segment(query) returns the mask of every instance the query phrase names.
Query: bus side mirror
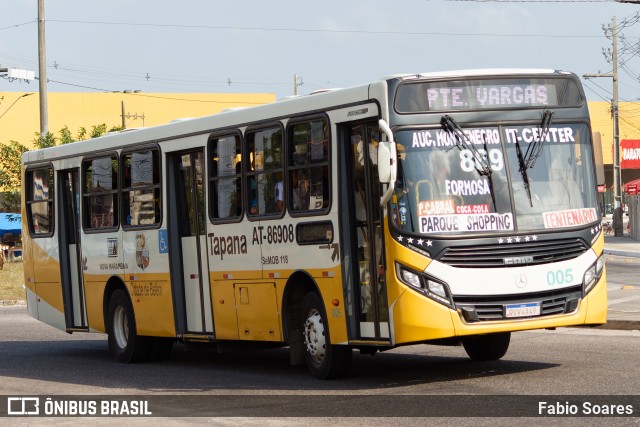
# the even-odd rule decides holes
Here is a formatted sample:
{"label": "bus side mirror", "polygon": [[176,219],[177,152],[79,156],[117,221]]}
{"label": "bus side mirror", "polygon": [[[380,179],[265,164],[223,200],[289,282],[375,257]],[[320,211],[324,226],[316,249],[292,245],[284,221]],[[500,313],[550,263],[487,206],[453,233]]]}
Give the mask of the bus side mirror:
{"label": "bus side mirror", "polygon": [[386,141],[380,141],[378,151],[378,169],[379,179],[381,183],[387,183],[388,186],[385,192],[380,199],[380,205],[384,207],[391,198],[393,192],[394,192],[397,175],[397,158],[396,147],[392,132],[389,126],[385,120],[379,119],[379,127],[386,136]]}
{"label": "bus side mirror", "polygon": [[381,183],[389,183],[391,178],[391,152],[390,143],[387,141],[380,141],[378,147],[378,152],[377,156],[378,162],[378,173],[379,179]]}

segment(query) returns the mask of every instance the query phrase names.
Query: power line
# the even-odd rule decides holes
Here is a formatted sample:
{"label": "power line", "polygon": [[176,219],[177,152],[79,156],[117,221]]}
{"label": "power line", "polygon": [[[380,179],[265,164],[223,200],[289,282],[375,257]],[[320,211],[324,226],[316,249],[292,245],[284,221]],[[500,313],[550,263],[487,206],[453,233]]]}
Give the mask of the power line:
{"label": "power line", "polygon": [[[48,82],[72,86],[81,88],[94,90],[106,93],[123,93],[128,95],[161,99],[170,100],[192,102],[206,103],[225,104],[236,104],[241,101],[225,101],[193,99],[174,97],[155,95],[150,95],[141,93],[116,91],[94,87],[53,80],[48,80]],[[265,103],[261,102],[243,102],[245,101],[241,102],[244,104],[261,105]]]}
{"label": "power line", "polygon": [[[180,98],[170,97],[165,96],[151,95],[140,93],[130,93],[129,95],[142,97],[157,98],[159,99],[174,100],[192,102],[208,103],[225,104],[237,104],[241,101],[227,101],[205,100],[201,100]],[[261,105],[265,104],[262,102],[244,102],[243,100],[242,104]]]}
{"label": "power line", "polygon": [[38,20],[34,20],[23,23],[9,26],[0,28],[0,31],[18,27],[34,23],[38,22],[36,21]]}
{"label": "power line", "polygon": [[198,29],[223,30],[250,31],[289,32],[314,33],[360,34],[381,35],[420,36],[426,35],[431,36],[468,36],[477,37],[481,36],[492,37],[519,37],[572,38],[601,38],[601,35],[572,35],[550,34],[546,33],[542,34],[502,33],[462,33],[440,32],[389,31],[369,30],[350,30],[328,29],[283,28],[271,27],[218,26],[204,25],[168,24],[124,22],[94,21],[70,20],[49,19],[47,22],[74,24],[99,25],[108,25],[167,28]]}
{"label": "power line", "polygon": [[619,2],[619,0],[445,0],[447,1],[470,2],[488,2],[511,3],[600,3],[615,2]]}

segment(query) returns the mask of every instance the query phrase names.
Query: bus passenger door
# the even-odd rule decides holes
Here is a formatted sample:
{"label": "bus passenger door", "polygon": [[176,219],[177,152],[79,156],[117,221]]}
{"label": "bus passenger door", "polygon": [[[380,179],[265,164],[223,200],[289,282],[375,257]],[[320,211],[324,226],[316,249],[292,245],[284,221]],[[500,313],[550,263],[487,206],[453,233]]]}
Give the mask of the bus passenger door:
{"label": "bus passenger door", "polygon": [[178,333],[213,333],[213,319],[209,281],[209,270],[207,253],[204,180],[205,176],[204,163],[204,151],[200,149],[168,155],[168,175],[169,185],[168,226],[172,289],[174,296]]}
{"label": "bus passenger door", "polygon": [[380,185],[377,173],[377,146],[379,139],[379,130],[377,122],[342,125],[339,129],[340,146],[343,151],[343,162],[340,169],[340,181],[347,185],[340,185],[340,202],[345,208],[341,210],[341,245],[344,251],[343,266],[343,275],[346,281],[346,295],[353,299],[348,304],[350,337],[354,339],[382,341],[386,342],[390,339],[384,265],[384,256],[382,211],[379,205],[380,195]]}
{"label": "bus passenger door", "polygon": [[83,281],[83,266],[81,260],[82,253],[80,235],[79,188],[79,173],[78,169],[58,171],[58,186],[57,197],[59,228],[58,234],[59,242],[61,275],[65,322],[67,330],[73,329],[88,330],[86,314],[85,299]]}

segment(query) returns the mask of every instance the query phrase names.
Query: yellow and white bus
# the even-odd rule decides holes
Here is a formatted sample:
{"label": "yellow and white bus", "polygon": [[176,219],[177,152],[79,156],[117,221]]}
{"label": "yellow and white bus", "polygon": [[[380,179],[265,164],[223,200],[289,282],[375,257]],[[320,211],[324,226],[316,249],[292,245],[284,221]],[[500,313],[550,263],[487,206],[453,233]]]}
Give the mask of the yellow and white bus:
{"label": "yellow and white bus", "polygon": [[462,344],[473,360],[498,360],[508,351],[510,332],[575,325],[596,325],[606,322],[606,288],[594,150],[587,104],[579,79],[572,73],[546,70],[473,70],[469,71],[391,76],[362,86],[297,97],[267,105],[237,110],[25,153],[23,157],[23,226],[26,287],[29,315],[67,332],[107,332],[110,351],[121,363],[167,357],[175,341],[215,343],[222,351],[243,344],[289,346],[291,364],[305,363],[319,379],[345,375],[354,348],[369,354],[408,344]]}

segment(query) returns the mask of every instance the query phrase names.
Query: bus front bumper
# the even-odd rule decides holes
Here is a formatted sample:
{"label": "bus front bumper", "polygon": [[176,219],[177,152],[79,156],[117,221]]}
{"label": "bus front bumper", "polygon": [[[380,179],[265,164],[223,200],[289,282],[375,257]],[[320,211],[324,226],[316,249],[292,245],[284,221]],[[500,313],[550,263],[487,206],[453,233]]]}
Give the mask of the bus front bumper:
{"label": "bus front bumper", "polygon": [[603,274],[599,281],[585,297],[579,300],[576,309],[570,313],[502,320],[467,322],[460,310],[454,310],[436,302],[408,288],[403,292],[392,306],[394,341],[395,345],[421,342],[452,337],[494,333],[519,331],[585,325],[599,325],[607,322],[607,302],[606,275]]}

